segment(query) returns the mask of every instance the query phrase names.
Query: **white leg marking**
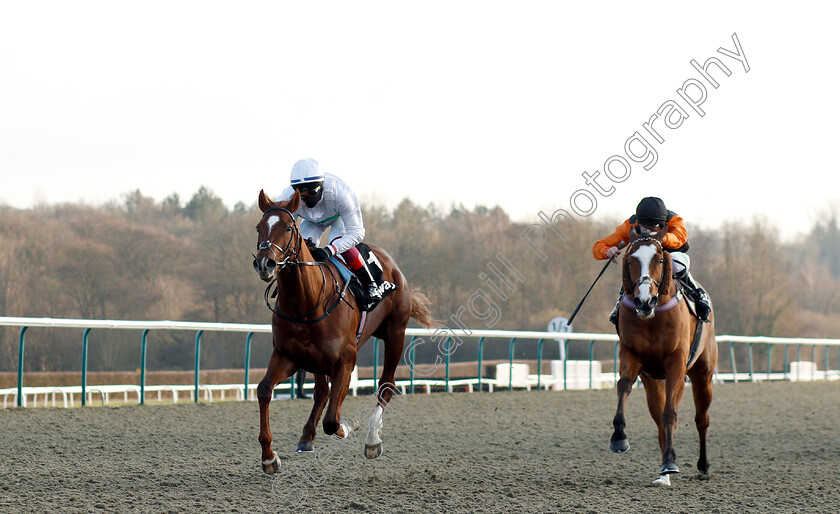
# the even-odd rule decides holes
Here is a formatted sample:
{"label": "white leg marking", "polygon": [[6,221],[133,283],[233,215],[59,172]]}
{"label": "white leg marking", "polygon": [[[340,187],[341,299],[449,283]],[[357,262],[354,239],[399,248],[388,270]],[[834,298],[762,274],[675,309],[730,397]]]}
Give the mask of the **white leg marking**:
{"label": "white leg marking", "polygon": [[374,445],[382,443],[380,437],[382,428],[384,423],[382,418],[383,410],[382,405],[377,405],[375,410],[369,421],[369,430],[366,438],[365,443],[369,445]]}
{"label": "white leg marking", "polygon": [[670,475],[668,474],[661,474],[658,479],[654,480],[653,483],[654,484],[665,486],[670,486],[671,484],[670,479]]}
{"label": "white leg marking", "polygon": [[262,463],[265,465],[269,465],[276,461],[277,460],[277,456],[276,452],[273,451],[273,455],[271,459],[267,460],[263,460]]}

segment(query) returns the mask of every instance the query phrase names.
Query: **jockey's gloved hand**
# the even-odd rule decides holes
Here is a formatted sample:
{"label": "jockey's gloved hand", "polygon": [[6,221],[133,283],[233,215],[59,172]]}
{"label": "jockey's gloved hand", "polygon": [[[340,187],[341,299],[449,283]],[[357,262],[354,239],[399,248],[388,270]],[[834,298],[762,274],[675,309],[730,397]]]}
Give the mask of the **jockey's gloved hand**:
{"label": "jockey's gloved hand", "polygon": [[329,248],[316,248],[311,251],[314,260],[321,262],[326,261],[332,254]]}

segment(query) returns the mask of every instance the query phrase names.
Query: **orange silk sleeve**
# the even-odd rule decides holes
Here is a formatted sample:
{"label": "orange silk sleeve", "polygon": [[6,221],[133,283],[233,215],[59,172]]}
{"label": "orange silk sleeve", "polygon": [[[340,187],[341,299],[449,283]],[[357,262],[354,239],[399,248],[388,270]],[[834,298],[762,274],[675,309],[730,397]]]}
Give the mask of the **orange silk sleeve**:
{"label": "orange silk sleeve", "polygon": [[679,216],[675,215],[668,222],[668,232],[663,241],[663,247],[673,250],[682,247],[687,241],[687,231],[686,231],[683,219]]}
{"label": "orange silk sleeve", "polygon": [[629,220],[624,220],[626,221],[616,228],[615,232],[596,242],[593,246],[593,257],[597,260],[603,260],[607,259],[606,253],[608,249],[614,246],[618,246],[621,241],[628,242],[629,238],[630,225]]}

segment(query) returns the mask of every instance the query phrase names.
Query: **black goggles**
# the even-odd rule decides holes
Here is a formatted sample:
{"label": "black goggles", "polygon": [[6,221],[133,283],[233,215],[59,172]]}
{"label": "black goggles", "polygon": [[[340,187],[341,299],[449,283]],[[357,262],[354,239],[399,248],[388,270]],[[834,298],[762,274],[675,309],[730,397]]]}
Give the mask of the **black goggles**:
{"label": "black goggles", "polygon": [[312,197],[317,196],[320,192],[322,187],[322,183],[307,183],[303,184],[297,184],[292,186],[295,190],[299,192],[301,196],[306,197]]}

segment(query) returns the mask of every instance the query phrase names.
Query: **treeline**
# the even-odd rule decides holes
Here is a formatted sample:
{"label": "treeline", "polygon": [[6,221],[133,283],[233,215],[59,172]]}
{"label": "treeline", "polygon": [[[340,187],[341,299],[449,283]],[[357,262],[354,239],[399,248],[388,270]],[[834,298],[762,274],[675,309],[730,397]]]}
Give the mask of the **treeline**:
{"label": "treeline", "polygon": [[[256,242],[254,227],[261,216],[255,205],[238,204],[230,211],[212,191],[203,187],[185,204],[175,194],[159,203],[135,190],[120,202],[97,207],[69,204],[21,210],[0,206],[0,316],[270,323],[270,316],[262,297],[264,286],[250,266]],[[519,237],[530,225],[511,221],[501,208],[452,208],[445,212],[435,206],[421,207],[406,199],[392,210],[376,205],[365,205],[366,241],[380,246],[393,255],[411,284],[420,287],[433,302],[433,314],[451,327],[459,322],[470,329],[544,330],[554,316],[569,316],[604,264],[591,258],[592,242],[610,233],[621,220],[586,220],[564,228],[563,238],[548,230],[542,258]],[[837,337],[840,333],[838,280],[840,276],[840,232],[833,212],[795,243],[782,243],[771,225],[760,219],[702,231],[688,223],[693,274],[708,290],[715,305],[718,334],[814,337]],[[37,329],[26,333],[26,370],[79,370],[80,333],[66,329]],[[114,331],[92,331],[89,370],[135,370],[139,354],[138,336]],[[573,324],[578,332],[612,332],[607,316],[615,301],[620,279],[616,265],[600,280]],[[148,363],[151,369],[191,369],[193,362],[193,333],[160,332],[150,344]],[[242,344],[213,344],[230,340],[230,335],[206,333],[201,367],[229,368],[243,365]],[[17,368],[18,329],[3,327],[0,331],[0,372]],[[267,335],[257,356],[267,357]],[[437,350],[428,344],[419,357]],[[457,360],[475,359],[471,354]]]}

